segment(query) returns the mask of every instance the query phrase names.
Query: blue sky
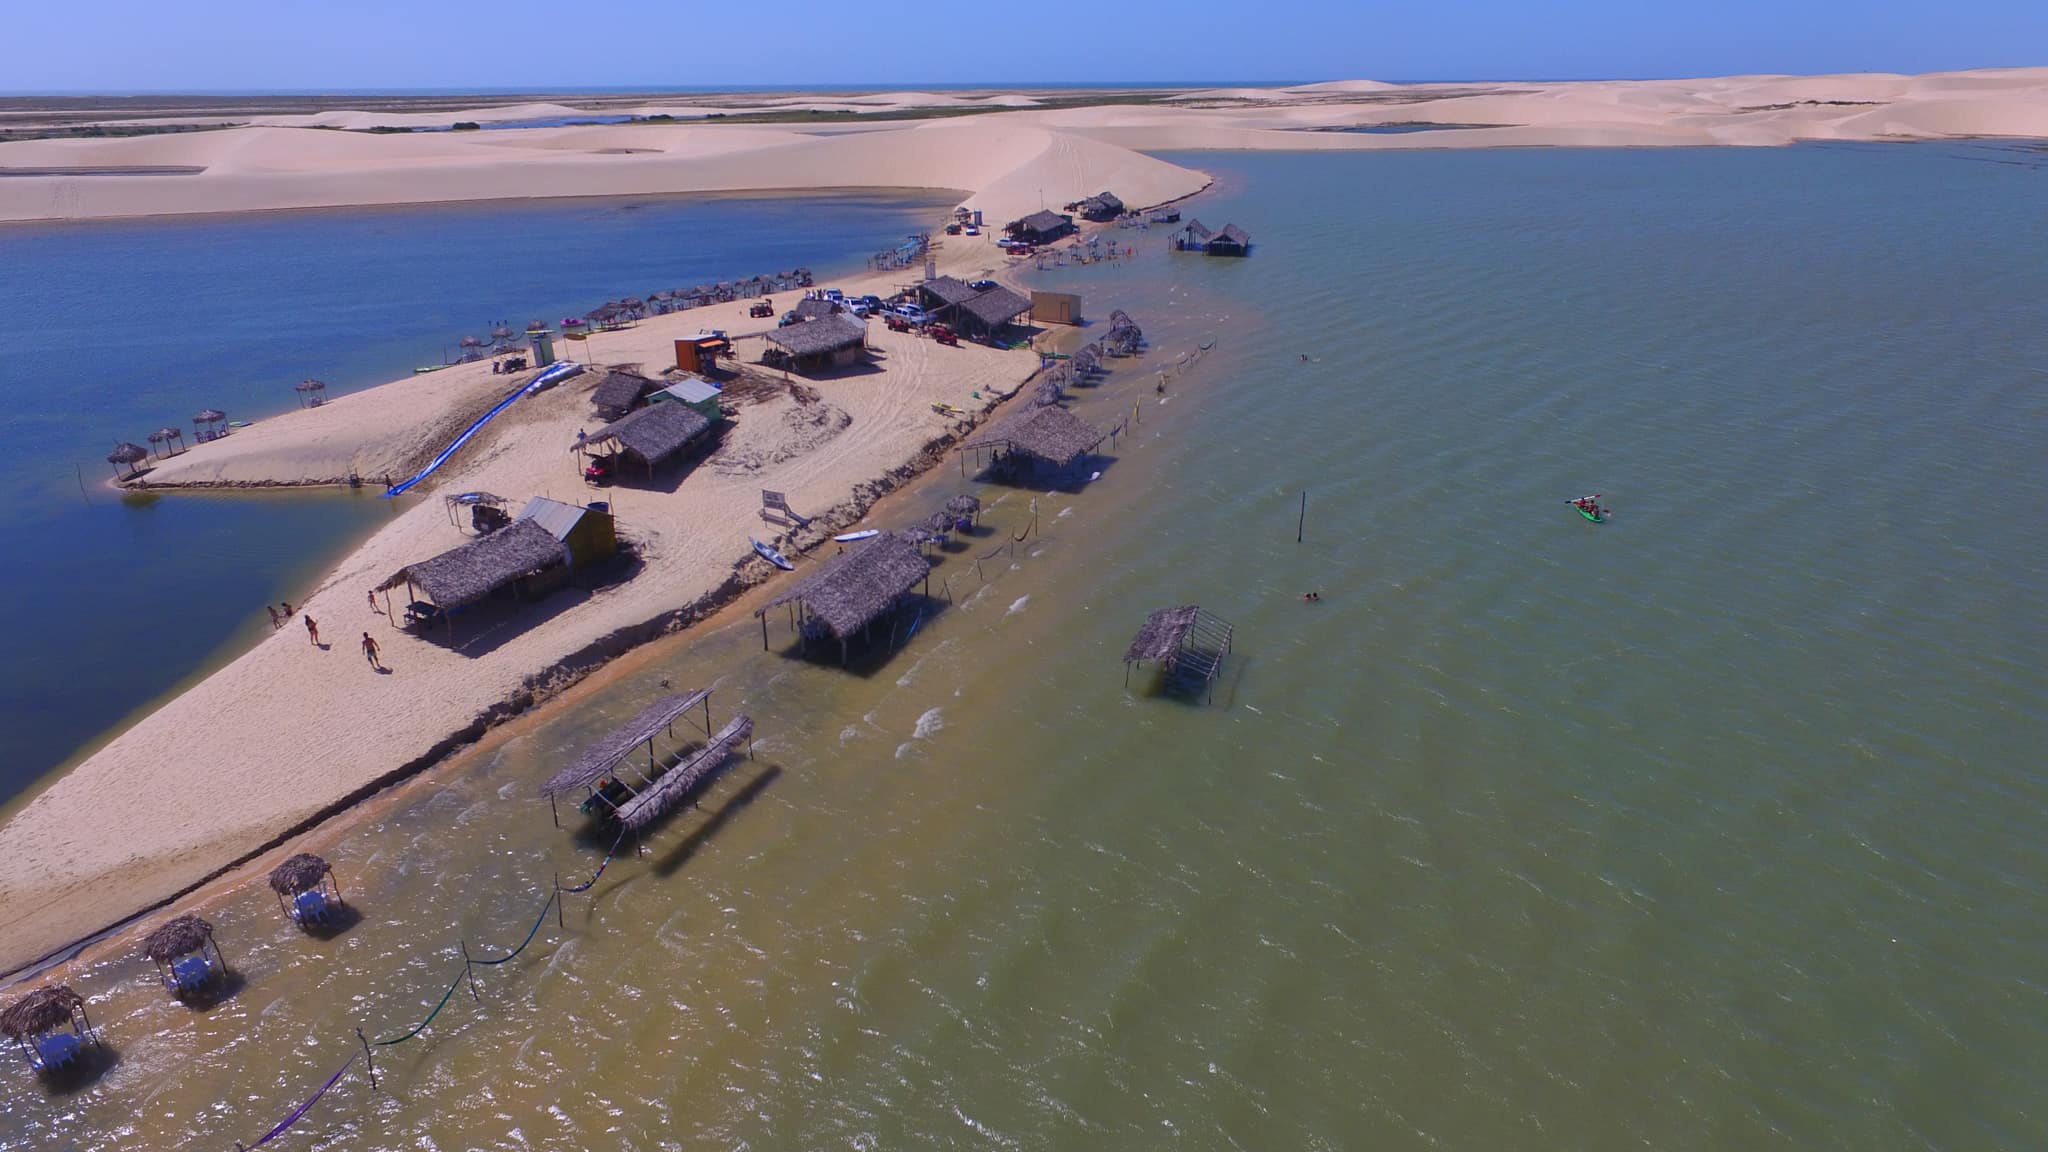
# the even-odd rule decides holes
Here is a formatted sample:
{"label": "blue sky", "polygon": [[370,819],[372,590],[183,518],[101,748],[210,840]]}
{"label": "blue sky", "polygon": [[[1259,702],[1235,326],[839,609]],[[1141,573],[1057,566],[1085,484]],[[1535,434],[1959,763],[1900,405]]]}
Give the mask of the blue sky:
{"label": "blue sky", "polygon": [[[1752,72],[1919,71],[2048,63],[2048,0],[1728,0],[1718,3],[1641,0],[1438,0],[1434,3],[1347,3],[1340,0],[1179,0],[1121,5],[1115,21],[1084,18],[1091,6],[1067,3],[977,5],[669,0],[408,0],[211,0],[182,4],[153,0],[25,0],[9,7],[0,91],[85,91],[855,84],[1252,80],[1668,77]],[[1060,31],[1039,39],[1010,29],[1042,22]]]}

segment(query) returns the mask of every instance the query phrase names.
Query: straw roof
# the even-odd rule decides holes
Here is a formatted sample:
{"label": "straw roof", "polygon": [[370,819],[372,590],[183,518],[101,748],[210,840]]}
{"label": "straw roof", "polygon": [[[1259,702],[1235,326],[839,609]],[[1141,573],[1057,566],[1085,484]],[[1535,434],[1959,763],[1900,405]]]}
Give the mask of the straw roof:
{"label": "straw roof", "polygon": [[273,870],[268,877],[269,886],[280,895],[290,896],[315,888],[331,870],[330,865],[319,857],[305,853],[299,853],[288,858]]}
{"label": "straw roof", "polygon": [[1144,661],[1163,661],[1177,653],[1186,637],[1194,627],[1200,612],[1196,604],[1178,607],[1161,609],[1151,613],[1131,642],[1124,658],[1125,663]]}
{"label": "straw roof", "polygon": [[798,301],[791,310],[799,321],[808,321],[841,314],[842,310],[841,306],[829,300],[812,298]]}
{"label": "straw roof", "polygon": [[182,430],[174,427],[164,427],[150,434],[148,438],[152,443],[158,443],[174,439],[182,439]]}
{"label": "straw roof", "polygon": [[642,398],[656,389],[659,385],[653,380],[635,373],[613,369],[593,389],[590,395],[591,402],[598,410],[622,414],[631,409]]}
{"label": "straw roof", "polygon": [[1032,309],[1029,299],[1010,289],[1000,286],[981,293],[961,304],[960,311],[972,316],[990,329],[998,328]]}
{"label": "straw roof", "polygon": [[964,281],[952,276],[941,276],[922,282],[919,286],[920,290],[938,300],[942,306],[959,304],[976,296],[982,291],[974,288]]}
{"label": "straw roof", "polygon": [[724,726],[709,743],[686,763],[678,766],[659,778],[652,787],[634,796],[619,809],[618,818],[624,826],[638,832],[675,806],[697,785],[719,767],[741,742],[751,738],[753,724],[750,717],[742,713]]}
{"label": "straw roof", "polygon": [[835,637],[848,637],[889,609],[897,597],[927,578],[931,566],[912,539],[894,532],[882,534],[826,561],[820,568],[758,611],[757,615],[788,602],[802,601],[810,614],[818,618]]}
{"label": "straw roof", "polygon": [[859,319],[844,314],[829,316],[775,330],[766,335],[766,339],[794,356],[803,357],[821,355],[865,344],[867,325]]}
{"label": "straw roof", "polygon": [[563,769],[541,786],[541,795],[550,796],[588,786],[613,771],[620,762],[637,747],[647,742],[683,714],[704,701],[709,696],[709,690],[697,690],[687,693],[663,696],[617,729],[591,745],[577,761]]}
{"label": "straw roof", "polygon": [[1215,234],[1211,242],[1221,241],[1243,247],[1249,247],[1251,239],[1248,233],[1233,224],[1227,224],[1224,228]]}
{"label": "straw roof", "polygon": [[949,499],[945,505],[946,511],[957,516],[967,516],[977,514],[981,507],[981,500],[976,496],[969,494],[960,494]]}
{"label": "straw roof", "polygon": [[201,950],[211,936],[212,926],[198,916],[189,914],[176,917],[160,925],[147,935],[143,943],[145,954],[155,962],[164,963],[176,957]]}
{"label": "straw roof", "polygon": [[1063,468],[1080,456],[1094,449],[1106,435],[1102,430],[1059,407],[1039,407],[1012,419],[1003,425],[966,443],[965,448],[1003,447]]}
{"label": "straw roof", "polygon": [[1041,233],[1053,232],[1071,226],[1071,219],[1046,209],[1026,216],[1010,225],[1013,230]]}
{"label": "straw roof", "polygon": [[216,409],[204,409],[194,415],[193,420],[197,422],[204,422],[208,423],[221,421],[226,419],[225,413]]}
{"label": "straw roof", "polygon": [[295,390],[302,392],[322,391],[328,386],[320,380],[310,378],[294,385]]}
{"label": "straw roof", "polygon": [[543,527],[529,520],[517,520],[510,525],[427,560],[404,566],[376,587],[380,591],[410,582],[442,609],[457,608],[476,601],[522,577],[566,562],[562,544]]}
{"label": "straw roof", "polygon": [[603,444],[614,443],[622,450],[650,464],[656,463],[687,446],[711,427],[711,421],[692,407],[681,403],[658,403],[634,411],[606,425],[583,442],[586,449],[594,449]]}
{"label": "straw roof", "polygon": [[36,1035],[67,1024],[75,1011],[83,1006],[84,999],[67,985],[51,985],[39,989],[16,1001],[0,1014],[0,1033],[15,1039]]}
{"label": "straw roof", "polygon": [[122,442],[117,445],[107,458],[110,463],[121,464],[132,464],[148,458],[149,454],[147,449],[131,442]]}

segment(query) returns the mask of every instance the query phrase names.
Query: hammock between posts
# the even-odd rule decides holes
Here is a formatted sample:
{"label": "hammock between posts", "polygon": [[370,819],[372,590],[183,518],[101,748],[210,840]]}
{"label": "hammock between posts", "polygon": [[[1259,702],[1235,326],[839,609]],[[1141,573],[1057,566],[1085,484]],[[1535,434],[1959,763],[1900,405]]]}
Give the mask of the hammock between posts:
{"label": "hammock between posts", "polygon": [[[300,1121],[309,1111],[342,1077],[352,1066],[359,1054],[353,1052],[348,1059],[319,1089],[252,1145],[247,1146],[248,1152],[265,1146]],[[238,1143],[237,1148],[244,1147]]]}

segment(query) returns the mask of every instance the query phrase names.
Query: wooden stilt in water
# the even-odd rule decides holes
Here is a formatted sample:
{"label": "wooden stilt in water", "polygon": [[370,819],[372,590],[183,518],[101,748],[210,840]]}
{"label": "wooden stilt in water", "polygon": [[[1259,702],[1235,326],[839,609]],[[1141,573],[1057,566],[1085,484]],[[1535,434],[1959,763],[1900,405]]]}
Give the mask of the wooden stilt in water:
{"label": "wooden stilt in water", "polygon": [[1297,543],[1302,543],[1305,530],[1305,522],[1307,491],[1304,489],[1301,495],[1301,508],[1298,522]]}
{"label": "wooden stilt in water", "polygon": [[356,1028],[355,1033],[362,1045],[366,1061],[366,1065],[371,1082],[373,1091],[378,1090],[378,1083],[374,1066],[374,1060],[372,1050],[360,1028]]}
{"label": "wooden stilt in water", "polygon": [[465,962],[465,971],[464,975],[475,1002],[480,1003],[480,998],[473,980],[472,962],[468,954],[465,939],[462,943],[461,951]]}

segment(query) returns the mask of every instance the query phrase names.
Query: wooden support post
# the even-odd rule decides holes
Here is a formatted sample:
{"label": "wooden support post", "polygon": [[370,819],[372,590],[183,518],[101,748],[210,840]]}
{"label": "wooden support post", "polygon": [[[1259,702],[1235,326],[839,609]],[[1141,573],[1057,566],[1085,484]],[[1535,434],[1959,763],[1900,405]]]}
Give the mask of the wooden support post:
{"label": "wooden support post", "polygon": [[1302,543],[1305,530],[1305,518],[1307,493],[1304,489],[1301,495],[1301,508],[1298,522],[1297,543]]}
{"label": "wooden support post", "polygon": [[550,801],[552,819],[555,827],[560,828],[558,807],[556,797],[554,793],[550,793],[549,797]]}
{"label": "wooden support post", "polygon": [[374,1067],[374,1060],[372,1050],[360,1028],[356,1028],[355,1032],[363,1048],[366,1064],[372,1085],[373,1091],[377,1090],[378,1084]]}
{"label": "wooden support post", "polygon": [[559,872],[554,874],[554,902],[557,913],[558,929],[565,929],[563,914],[563,906],[562,891],[559,881]]}
{"label": "wooden support post", "polygon": [[760,616],[762,626],[763,646],[764,652],[769,650],[768,632],[765,617],[765,611]]}
{"label": "wooden support post", "polygon": [[464,976],[468,983],[474,1001],[480,1004],[480,998],[473,980],[472,965],[464,940],[461,949],[465,964],[465,971]]}

